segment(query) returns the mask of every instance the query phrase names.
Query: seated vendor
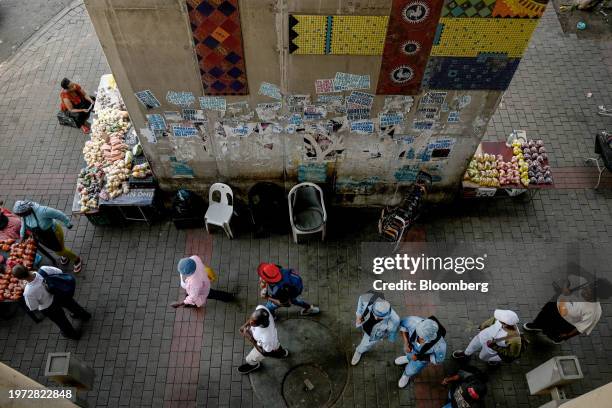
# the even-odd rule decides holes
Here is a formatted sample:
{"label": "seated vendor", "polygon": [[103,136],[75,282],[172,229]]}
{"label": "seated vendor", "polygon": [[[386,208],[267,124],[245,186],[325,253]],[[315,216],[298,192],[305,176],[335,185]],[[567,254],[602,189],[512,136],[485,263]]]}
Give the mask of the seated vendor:
{"label": "seated vendor", "polygon": [[89,118],[91,105],[94,103],[95,98],[90,97],[78,84],[71,82],[68,78],[64,78],[61,82],[61,87],[63,88],[60,94],[61,104],[60,109],[64,112],[68,112],[75,121],[78,127],[86,134],[90,133],[90,129],[86,124],[87,119]]}
{"label": "seated vendor", "polygon": [[17,240],[20,238],[21,221],[20,217],[12,213],[12,212],[5,208],[0,207],[0,241]]}

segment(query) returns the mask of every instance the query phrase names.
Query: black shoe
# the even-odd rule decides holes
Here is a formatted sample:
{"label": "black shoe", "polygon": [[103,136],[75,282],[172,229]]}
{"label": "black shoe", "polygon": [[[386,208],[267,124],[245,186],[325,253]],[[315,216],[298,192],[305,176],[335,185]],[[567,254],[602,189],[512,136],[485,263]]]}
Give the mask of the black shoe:
{"label": "black shoe", "polygon": [[72,312],[71,317],[74,319],[81,320],[82,322],[86,322],[90,320],[92,316],[90,313],[88,313],[84,315],[77,315],[73,313]]}
{"label": "black shoe", "polygon": [[523,327],[526,332],[541,332],[542,330],[542,329],[535,327],[533,323],[529,322],[530,323],[525,323],[524,322]]}
{"label": "black shoe", "polygon": [[252,365],[247,363],[243,364],[242,365],[238,367],[238,371],[242,374],[248,374],[260,368],[261,364],[259,362],[255,365]]}
{"label": "black shoe", "polygon": [[73,340],[79,340],[81,337],[81,333],[76,331],[74,333],[70,334],[68,334],[64,332],[60,332],[63,337]]}

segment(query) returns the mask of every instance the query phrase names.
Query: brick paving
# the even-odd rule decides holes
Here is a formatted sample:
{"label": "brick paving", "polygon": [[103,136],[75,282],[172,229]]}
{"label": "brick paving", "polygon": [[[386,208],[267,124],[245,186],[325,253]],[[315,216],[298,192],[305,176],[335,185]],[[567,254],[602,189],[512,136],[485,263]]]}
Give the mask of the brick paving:
{"label": "brick paving", "polygon": [[[262,259],[298,268],[306,280],[305,298],[322,307],[323,314],[315,319],[331,328],[349,360],[361,334],[352,327],[356,297],[371,284],[371,274],[359,266],[360,243],[373,238],[376,212],[332,211],[327,242],[310,241],[297,246],[288,235],[259,240],[242,231],[234,241],[219,233],[209,236],[202,231],[180,232],[167,222],[152,226],[132,225],[120,229],[96,228],[82,218],[75,218],[75,228],[67,233],[67,243],[83,256],[86,268],[78,278],[77,299],[94,314],[79,342],[64,340],[48,320],[38,324],[21,315],[0,325],[0,361],[47,385],[42,375],[47,352],[71,351],[95,368],[97,375],[93,390],[87,393],[88,403],[96,407],[260,407],[248,379],[235,372],[250,348],[236,331],[259,300],[254,270]],[[563,35],[553,12],[546,12],[517,74],[486,134],[490,140],[503,139],[512,128],[524,129],[548,142],[552,166],[557,169],[557,189],[541,191],[529,201],[522,197],[492,201],[468,201],[432,208],[409,235],[411,241],[523,243],[526,247],[545,242],[577,242],[610,244],[612,233],[612,193],[608,176],[599,191],[592,191],[594,168],[585,166],[582,159],[592,155],[594,132],[612,128],[612,119],[595,115],[597,104],[612,106],[612,44],[577,40]],[[60,79],[66,75],[93,91],[101,75],[110,71],[82,4],[75,4],[44,27],[8,61],[0,66],[0,196],[9,204],[24,196],[69,212],[76,176],[81,166],[81,149],[85,139],[78,130],[58,126],[55,117]],[[503,407],[535,407],[545,402],[543,397],[528,397],[523,373],[555,354],[576,354],[581,360],[586,378],[570,387],[570,395],[576,395],[612,380],[611,308],[604,304],[604,316],[592,336],[576,338],[558,348],[529,350],[519,361],[491,374],[489,405]],[[356,407],[439,407],[446,391],[437,385],[443,373],[453,369],[453,362],[424,370],[411,389],[399,391],[396,384],[401,371],[392,365],[400,345],[385,343],[372,350],[356,368],[350,368],[349,380],[337,406]],[[394,293],[388,296],[401,316],[435,314],[447,325],[449,349],[464,347],[478,323],[488,317],[497,305],[516,309],[524,320],[535,315],[541,304],[527,266],[510,264],[502,283],[513,288],[507,296],[487,297],[475,302],[441,303],[438,296]],[[228,304],[211,301],[204,311],[173,310],[167,306],[180,296],[175,265],[182,256],[196,252],[208,260],[220,277],[214,287],[238,293],[238,303]],[[282,316],[297,316],[296,308],[281,311]],[[519,256],[503,246],[510,258]]]}

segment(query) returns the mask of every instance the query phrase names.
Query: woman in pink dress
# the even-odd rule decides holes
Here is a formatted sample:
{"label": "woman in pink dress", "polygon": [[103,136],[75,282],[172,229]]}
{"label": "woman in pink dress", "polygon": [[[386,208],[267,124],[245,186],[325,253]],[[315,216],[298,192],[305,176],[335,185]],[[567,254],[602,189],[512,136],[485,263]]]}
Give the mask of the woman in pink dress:
{"label": "woman in pink dress", "polygon": [[200,307],[206,304],[208,298],[228,302],[234,300],[234,295],[230,293],[223,291],[211,289],[211,282],[204,264],[199,256],[193,254],[193,256],[181,259],[178,264],[178,271],[180,275],[180,281],[181,287],[186,291],[186,298],[182,301],[174,303],[170,305],[175,308],[182,306],[187,307]]}

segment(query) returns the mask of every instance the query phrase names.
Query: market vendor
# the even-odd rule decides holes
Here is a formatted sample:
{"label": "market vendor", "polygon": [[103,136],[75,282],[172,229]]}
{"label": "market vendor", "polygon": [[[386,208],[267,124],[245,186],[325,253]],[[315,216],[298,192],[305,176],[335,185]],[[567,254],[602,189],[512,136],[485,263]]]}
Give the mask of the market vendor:
{"label": "market vendor", "polygon": [[86,134],[90,133],[90,128],[85,124],[90,115],[90,109],[94,102],[95,98],[91,97],[82,89],[80,85],[73,82],[66,78],[64,78],[61,82],[62,91],[60,93],[60,98],[61,102],[60,109],[64,112],[69,112],[70,116],[74,119],[78,127]]}
{"label": "market vendor", "polygon": [[22,218],[22,223],[20,231],[20,236],[23,240],[27,231],[31,231],[38,243],[54,251],[60,258],[60,263],[65,266],[69,261],[73,262],[74,273],[79,273],[82,268],[82,259],[69,249],[65,247],[63,229],[57,221],[61,221],[68,229],[72,229],[72,224],[67,216],[62,212],[53,208],[44,206],[31,201],[17,201],[14,206],[13,212]]}
{"label": "market vendor", "polygon": [[0,207],[0,241],[16,240],[20,238],[21,223],[21,219],[10,211],[8,209]]}

